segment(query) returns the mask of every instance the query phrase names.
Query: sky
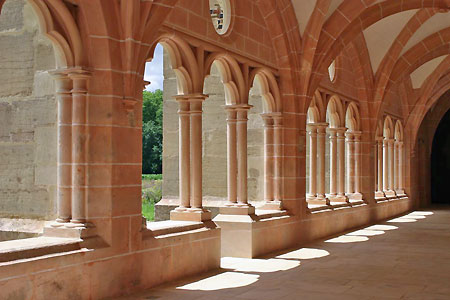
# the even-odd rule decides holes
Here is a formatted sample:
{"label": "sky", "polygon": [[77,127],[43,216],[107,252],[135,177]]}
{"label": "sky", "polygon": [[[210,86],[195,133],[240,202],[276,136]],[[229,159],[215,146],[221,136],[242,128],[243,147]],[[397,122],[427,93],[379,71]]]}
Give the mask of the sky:
{"label": "sky", "polygon": [[152,62],[147,62],[145,67],[144,80],[152,82],[151,84],[146,86],[146,91],[154,91],[158,89],[163,90],[163,47],[159,44],[157,44]]}

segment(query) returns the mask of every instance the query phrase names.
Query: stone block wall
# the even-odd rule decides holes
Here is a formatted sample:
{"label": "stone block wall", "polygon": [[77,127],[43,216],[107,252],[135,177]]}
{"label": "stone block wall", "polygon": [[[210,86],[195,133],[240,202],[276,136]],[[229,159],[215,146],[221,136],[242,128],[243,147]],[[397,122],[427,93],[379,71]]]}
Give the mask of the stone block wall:
{"label": "stone block wall", "polygon": [[12,217],[50,219],[54,217],[55,212],[56,180],[56,132],[57,107],[55,102],[53,81],[47,71],[55,68],[55,58],[52,46],[49,40],[39,32],[39,27],[37,19],[30,5],[23,0],[7,0],[0,18],[0,217]]}
{"label": "stone block wall", "polygon": [[[227,137],[226,114],[224,109],[225,101],[224,88],[217,70],[213,65],[211,73],[205,80],[204,93],[209,95],[203,106],[203,186],[204,206],[215,206],[227,199]],[[178,113],[177,115],[178,105],[173,96],[177,94],[177,86],[174,72],[170,69],[169,57],[164,52],[164,81],[163,144],[163,199],[170,199],[174,200],[178,198]],[[250,91],[249,104],[253,106],[249,113],[248,120],[248,197],[250,201],[263,201],[264,165],[264,133],[263,122],[260,115],[263,111],[263,100],[256,84]]]}

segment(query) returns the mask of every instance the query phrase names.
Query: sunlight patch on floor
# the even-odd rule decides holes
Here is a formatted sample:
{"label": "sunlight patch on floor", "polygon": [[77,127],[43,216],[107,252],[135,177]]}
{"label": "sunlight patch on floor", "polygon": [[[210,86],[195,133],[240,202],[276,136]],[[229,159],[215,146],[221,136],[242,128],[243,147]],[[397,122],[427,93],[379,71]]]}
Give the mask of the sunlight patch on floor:
{"label": "sunlight patch on floor", "polygon": [[398,229],[398,227],[397,226],[389,225],[373,225],[368,227],[364,229],[367,230],[375,230],[386,231]]}
{"label": "sunlight patch on floor", "polygon": [[250,285],[254,283],[259,279],[260,275],[248,274],[241,273],[235,272],[226,272],[213,276],[194,282],[181,286],[177,287],[177,289],[188,290],[194,290],[211,291],[231,288],[235,288],[242,287]]}
{"label": "sunlight patch on floor", "polygon": [[417,220],[413,218],[412,218],[401,217],[397,218],[387,221],[389,223],[408,223],[417,222]]}
{"label": "sunlight patch on floor", "polygon": [[301,262],[296,261],[281,259],[271,258],[273,259],[253,259],[243,258],[225,257],[221,259],[221,267],[225,269],[232,269],[239,272],[256,272],[267,273],[288,270],[299,266]]}
{"label": "sunlight patch on floor", "polygon": [[338,237],[330,239],[325,241],[327,243],[351,243],[368,241],[370,239],[366,236],[355,236],[343,235]]}
{"label": "sunlight patch on floor", "polygon": [[409,215],[427,216],[429,216],[434,214],[433,212],[423,211],[414,211],[416,212],[411,212]]}
{"label": "sunlight patch on floor", "polygon": [[306,259],[312,259],[324,257],[330,255],[328,251],[320,249],[308,248],[303,248],[298,250],[292,251],[278,256],[275,258],[286,259],[297,259],[301,260]]}
{"label": "sunlight patch on floor", "polygon": [[385,231],[377,230],[367,230],[361,229],[363,230],[359,230],[352,232],[351,232],[346,235],[353,236],[372,236],[381,235],[385,233]]}

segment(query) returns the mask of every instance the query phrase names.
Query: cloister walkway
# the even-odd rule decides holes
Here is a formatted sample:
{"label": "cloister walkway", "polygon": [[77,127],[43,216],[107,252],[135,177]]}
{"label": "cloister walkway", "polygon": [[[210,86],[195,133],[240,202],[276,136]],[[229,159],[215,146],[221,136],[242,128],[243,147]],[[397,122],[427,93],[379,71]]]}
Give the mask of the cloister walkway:
{"label": "cloister walkway", "polygon": [[222,269],[208,274],[153,289],[146,292],[120,299],[181,299],[185,300],[246,299],[372,299],[450,299],[450,207],[439,207],[428,210],[414,212],[382,223],[325,240],[315,242],[304,247],[276,254],[259,259],[244,259],[222,258]]}

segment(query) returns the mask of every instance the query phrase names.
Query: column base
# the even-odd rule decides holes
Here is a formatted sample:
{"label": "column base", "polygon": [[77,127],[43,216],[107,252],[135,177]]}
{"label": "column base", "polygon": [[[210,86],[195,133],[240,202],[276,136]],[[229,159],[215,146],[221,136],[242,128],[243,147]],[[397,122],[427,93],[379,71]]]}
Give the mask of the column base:
{"label": "column base", "polygon": [[362,194],[358,192],[359,193],[351,193],[347,194],[347,196],[350,202],[351,199],[352,200],[362,200],[363,198]]}
{"label": "column base", "polygon": [[73,238],[77,238],[81,239],[91,237],[96,235],[96,231],[94,226],[90,223],[69,223],[71,222],[62,223],[56,221],[45,226],[43,232],[43,236],[48,237]]}
{"label": "column base", "polygon": [[379,201],[382,200],[386,199],[386,197],[383,191],[376,191],[375,194],[375,199]]}
{"label": "column base", "polygon": [[397,197],[396,193],[394,192],[396,191],[390,190],[386,190],[388,191],[384,191],[385,197],[388,199],[392,199]]}
{"label": "column base", "polygon": [[404,190],[402,189],[398,190],[395,190],[396,195],[401,198],[402,197],[403,197],[407,196]]}
{"label": "column base", "polygon": [[349,198],[344,195],[329,195],[328,198],[331,201],[329,202],[334,202],[349,203]]}
{"label": "column base", "polygon": [[176,209],[170,212],[170,220],[175,221],[186,221],[199,222],[210,221],[211,219],[211,212],[207,210],[203,209],[190,209],[181,211],[177,211]]}
{"label": "column base", "polygon": [[262,206],[257,209],[266,210],[283,210],[282,206],[282,202],[277,200],[273,200],[271,201],[266,201],[266,203]]}
{"label": "column base", "polygon": [[322,198],[314,197],[316,198],[308,199],[307,197],[307,202],[308,204],[319,205],[330,205],[330,200],[327,198]]}
{"label": "column base", "polygon": [[254,215],[255,213],[255,207],[249,204],[245,205],[246,204],[240,204],[236,203],[238,204],[222,206],[219,210],[219,214],[228,215]]}

